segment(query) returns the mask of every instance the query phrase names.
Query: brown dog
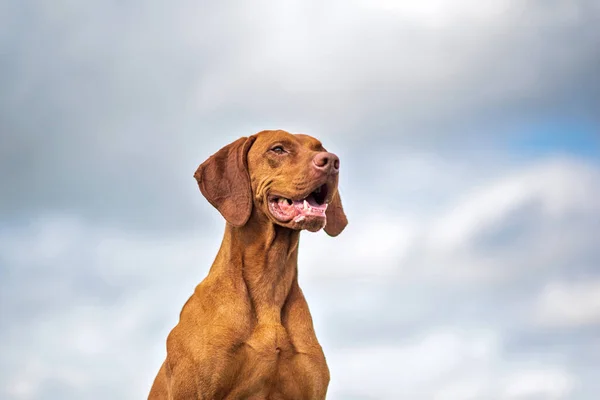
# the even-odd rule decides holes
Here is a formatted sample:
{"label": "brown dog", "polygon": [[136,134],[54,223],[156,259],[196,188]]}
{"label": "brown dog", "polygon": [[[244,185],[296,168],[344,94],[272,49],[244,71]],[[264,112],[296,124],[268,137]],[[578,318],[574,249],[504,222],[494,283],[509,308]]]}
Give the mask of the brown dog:
{"label": "brown dog", "polygon": [[167,337],[167,356],[156,377],[149,396],[151,400],[224,399],[299,399],[316,400],[325,398],[330,377],[324,354],[315,334],[309,309],[298,283],[297,261],[299,233],[303,228],[314,232],[323,228],[331,236],[336,236],[348,225],[337,189],[339,160],[336,155],[326,152],[319,141],[307,135],[295,135],[279,130],[261,132],[248,138],[244,137],[224,147],[199,166],[195,175],[202,193],[227,221],[224,237],[219,251],[207,277],[198,285],[180,313],[180,321]]}

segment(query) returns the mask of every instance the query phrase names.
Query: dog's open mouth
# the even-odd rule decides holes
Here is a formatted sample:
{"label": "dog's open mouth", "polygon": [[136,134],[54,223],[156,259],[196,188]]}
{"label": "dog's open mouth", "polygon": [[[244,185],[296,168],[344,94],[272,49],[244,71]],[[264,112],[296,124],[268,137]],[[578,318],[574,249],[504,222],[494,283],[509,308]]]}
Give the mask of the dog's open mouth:
{"label": "dog's open mouth", "polygon": [[307,218],[325,218],[325,212],[328,206],[326,202],[328,191],[327,183],[320,186],[312,192],[305,198],[296,200],[278,196],[271,196],[269,199],[269,208],[273,216],[278,220],[282,222],[288,222],[292,220],[295,222],[300,222]]}

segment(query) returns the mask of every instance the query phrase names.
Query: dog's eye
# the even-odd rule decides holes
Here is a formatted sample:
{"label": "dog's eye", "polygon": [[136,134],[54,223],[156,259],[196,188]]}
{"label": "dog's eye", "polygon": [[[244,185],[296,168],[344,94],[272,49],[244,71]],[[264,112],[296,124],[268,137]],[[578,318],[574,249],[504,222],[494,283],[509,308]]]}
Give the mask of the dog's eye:
{"label": "dog's eye", "polygon": [[278,145],[272,148],[271,147],[271,151],[277,154],[282,154],[286,152],[282,145]]}

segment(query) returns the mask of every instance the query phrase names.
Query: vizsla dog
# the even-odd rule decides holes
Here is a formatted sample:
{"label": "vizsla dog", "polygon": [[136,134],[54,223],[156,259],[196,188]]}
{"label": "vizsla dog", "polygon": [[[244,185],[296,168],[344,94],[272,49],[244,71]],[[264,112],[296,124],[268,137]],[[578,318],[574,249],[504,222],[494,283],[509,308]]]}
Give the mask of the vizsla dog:
{"label": "vizsla dog", "polygon": [[309,136],[277,130],[263,132],[239,139],[224,147],[199,166],[195,174],[201,192],[227,221],[222,244],[207,276],[197,287],[181,311],[179,322],[167,337],[167,356],[157,375],[149,395],[149,400],[226,399],[274,400],[287,399],[319,400],[325,398],[330,377],[324,354],[315,334],[309,308],[298,283],[297,257],[300,230],[315,232],[323,228],[331,237],[340,234],[347,224],[338,189],[339,158],[326,151],[318,140]]}

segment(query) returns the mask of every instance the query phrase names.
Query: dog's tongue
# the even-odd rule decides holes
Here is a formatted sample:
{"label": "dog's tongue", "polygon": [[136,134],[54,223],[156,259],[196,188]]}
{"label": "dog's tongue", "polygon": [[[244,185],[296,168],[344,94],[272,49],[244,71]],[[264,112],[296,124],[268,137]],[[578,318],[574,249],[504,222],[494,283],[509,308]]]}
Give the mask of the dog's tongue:
{"label": "dog's tongue", "polygon": [[279,207],[281,211],[288,215],[294,212],[295,216],[294,220],[299,221],[310,216],[325,216],[325,212],[327,208],[327,204],[318,204],[312,195],[302,200],[293,200],[291,205],[282,198],[279,202]]}
{"label": "dog's tongue", "polygon": [[324,216],[325,212],[327,208],[327,204],[324,203],[320,205],[316,202],[312,195],[305,199],[297,201],[293,201],[293,207],[297,210],[298,214],[297,219],[302,216],[306,217],[309,216]]}

